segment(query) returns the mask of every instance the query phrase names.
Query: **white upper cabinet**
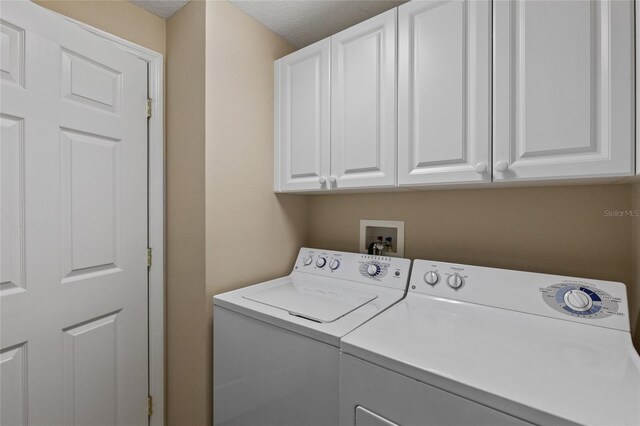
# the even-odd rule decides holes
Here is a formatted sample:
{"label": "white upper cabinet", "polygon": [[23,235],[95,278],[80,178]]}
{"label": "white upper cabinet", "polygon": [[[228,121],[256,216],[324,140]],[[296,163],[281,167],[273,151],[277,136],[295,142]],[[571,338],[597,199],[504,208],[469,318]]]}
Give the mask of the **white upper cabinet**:
{"label": "white upper cabinet", "polygon": [[398,146],[398,181],[401,186],[485,182],[491,182],[490,75],[490,56],[491,26],[490,5],[488,1],[446,1],[434,0],[409,2],[399,7],[398,106],[399,137]]}
{"label": "white upper cabinet", "polygon": [[309,191],[327,189],[330,164],[330,40],[326,39],[288,55],[275,63],[275,121],[274,125],[275,139],[275,174],[274,181],[275,191]]}
{"label": "white upper cabinet", "polygon": [[570,0],[566,1],[497,1],[493,3],[494,26],[493,110],[494,180],[527,180],[630,175],[634,170],[634,148],[633,3],[627,0],[599,1]]}
{"label": "white upper cabinet", "polygon": [[352,188],[394,186],[396,182],[396,8],[339,33],[331,37],[331,174],[329,179],[332,189]]}
{"label": "white upper cabinet", "polygon": [[275,63],[275,191],[309,192],[335,190],[468,185],[520,181],[555,181],[573,179],[615,178],[640,173],[640,152],[636,153],[635,60],[634,5],[633,0],[418,0],[409,2],[280,59]]}

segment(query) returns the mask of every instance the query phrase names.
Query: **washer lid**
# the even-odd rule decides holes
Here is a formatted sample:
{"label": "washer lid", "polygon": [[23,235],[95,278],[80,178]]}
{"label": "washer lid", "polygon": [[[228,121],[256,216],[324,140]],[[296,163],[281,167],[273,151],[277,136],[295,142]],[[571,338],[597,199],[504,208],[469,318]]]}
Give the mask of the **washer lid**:
{"label": "washer lid", "polygon": [[243,296],[244,298],[287,311],[292,315],[323,323],[330,323],[344,316],[375,299],[376,295],[318,283],[299,281],[289,281],[280,285]]}

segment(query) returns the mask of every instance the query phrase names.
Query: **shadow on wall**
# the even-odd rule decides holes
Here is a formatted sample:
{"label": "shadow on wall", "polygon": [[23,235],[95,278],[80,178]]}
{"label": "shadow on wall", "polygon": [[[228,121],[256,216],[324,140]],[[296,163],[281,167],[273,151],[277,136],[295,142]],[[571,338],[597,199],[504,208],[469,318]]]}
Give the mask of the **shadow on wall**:
{"label": "shadow on wall", "polygon": [[640,355],[640,315],[638,315],[636,323],[634,328],[633,323],[631,327],[633,331],[635,328],[635,335],[632,336],[633,340],[634,346],[639,355]]}
{"label": "shadow on wall", "polygon": [[[274,193],[277,203],[280,209],[279,213],[283,216],[286,224],[292,229],[299,228],[300,216],[308,218],[309,214],[309,204],[308,200],[309,196],[277,193]],[[305,243],[309,238],[309,230],[307,225],[306,230],[306,235],[303,236]],[[293,265],[295,257],[291,260]],[[301,207],[305,211],[301,212]]]}

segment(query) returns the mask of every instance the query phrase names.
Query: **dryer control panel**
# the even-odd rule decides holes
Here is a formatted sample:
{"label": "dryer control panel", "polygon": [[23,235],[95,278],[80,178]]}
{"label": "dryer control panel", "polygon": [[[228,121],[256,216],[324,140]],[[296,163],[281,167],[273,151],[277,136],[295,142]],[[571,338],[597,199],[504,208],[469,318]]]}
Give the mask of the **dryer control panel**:
{"label": "dryer control panel", "polygon": [[432,296],[456,300],[527,313],[616,329],[626,331],[630,331],[630,325],[625,285],[617,282],[584,279],[536,273],[483,267],[435,261],[414,260],[409,287],[409,297],[414,293],[422,293]]}
{"label": "dryer control panel", "polygon": [[387,287],[405,290],[409,279],[411,261],[408,259],[344,252],[320,250],[321,249],[301,248],[293,271],[365,283],[377,284]]}

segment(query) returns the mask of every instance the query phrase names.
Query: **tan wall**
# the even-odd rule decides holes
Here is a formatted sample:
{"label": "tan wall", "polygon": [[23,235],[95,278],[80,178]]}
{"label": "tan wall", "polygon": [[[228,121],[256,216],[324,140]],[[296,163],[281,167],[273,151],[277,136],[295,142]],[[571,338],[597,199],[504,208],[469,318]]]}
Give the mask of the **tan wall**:
{"label": "tan wall", "polygon": [[[633,287],[630,290],[630,307],[632,314],[632,330],[634,330],[634,341],[636,349],[640,352],[640,217],[632,217],[633,258],[632,269],[634,283]],[[636,182],[632,187],[632,208],[635,213],[640,213],[640,182]]]}
{"label": "tan wall", "polygon": [[49,9],[125,39],[163,54],[166,52],[165,35],[166,27],[165,20],[144,10],[125,0],[96,1],[92,0],[34,0],[34,2]]}
{"label": "tan wall", "polygon": [[[307,197],[277,196],[273,193],[273,61],[293,50],[292,46],[226,1],[207,2],[207,52],[206,153],[207,293],[208,301],[215,294],[289,273],[297,250],[306,242],[308,227]],[[207,339],[207,347],[211,348],[211,332]],[[211,378],[211,363],[205,375]]]}
{"label": "tan wall", "polygon": [[206,394],[207,378],[204,373],[209,363],[207,348],[208,332],[205,286],[205,2],[192,1],[167,20],[167,61],[166,65],[167,111],[166,179],[167,185],[167,276],[166,299],[166,391],[167,411],[166,424],[171,425],[206,425],[206,412],[211,403]]}
{"label": "tan wall", "polygon": [[[405,257],[420,258],[619,281],[632,287],[631,217],[605,217],[603,210],[623,210],[631,208],[631,185],[609,185],[605,186],[591,186],[435,191],[404,193],[317,196],[310,198],[310,246],[351,251],[359,250],[359,219],[405,220]],[[637,303],[633,305],[636,313],[639,307]],[[640,281],[636,280],[635,287],[640,286]]]}

